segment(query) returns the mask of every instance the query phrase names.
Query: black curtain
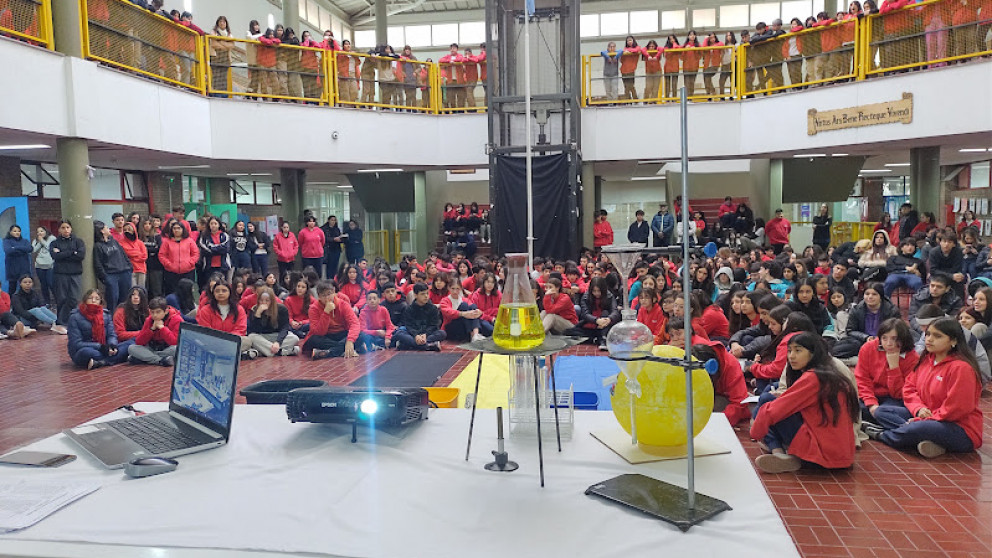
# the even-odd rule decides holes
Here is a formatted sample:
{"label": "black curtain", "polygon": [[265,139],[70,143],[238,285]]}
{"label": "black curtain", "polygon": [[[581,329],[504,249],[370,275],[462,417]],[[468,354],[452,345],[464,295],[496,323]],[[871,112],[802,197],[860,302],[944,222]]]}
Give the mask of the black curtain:
{"label": "black curtain", "polygon": [[[574,202],[569,179],[570,166],[567,154],[534,156],[532,160],[534,209],[534,255],[564,259],[575,257],[575,250],[572,244],[572,227],[569,220],[574,218],[573,212]],[[492,183],[492,199],[495,204],[490,216],[495,253],[527,252],[527,217],[526,158],[495,154],[493,161]]]}

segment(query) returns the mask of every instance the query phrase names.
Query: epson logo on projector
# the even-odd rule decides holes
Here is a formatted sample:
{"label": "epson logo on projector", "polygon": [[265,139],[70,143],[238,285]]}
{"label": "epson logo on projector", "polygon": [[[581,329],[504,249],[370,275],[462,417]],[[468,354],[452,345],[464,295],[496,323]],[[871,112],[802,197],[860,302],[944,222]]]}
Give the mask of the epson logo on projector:
{"label": "epson logo on projector", "polygon": [[335,402],[321,402],[320,406],[322,407],[320,408],[333,408],[337,407],[337,403]]}

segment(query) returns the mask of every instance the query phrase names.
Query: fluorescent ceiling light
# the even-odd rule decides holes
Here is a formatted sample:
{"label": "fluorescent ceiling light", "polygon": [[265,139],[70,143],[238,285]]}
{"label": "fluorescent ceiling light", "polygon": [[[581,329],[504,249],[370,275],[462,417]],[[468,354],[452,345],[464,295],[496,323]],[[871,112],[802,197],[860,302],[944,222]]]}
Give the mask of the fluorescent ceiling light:
{"label": "fluorescent ceiling light", "polygon": [[169,170],[192,169],[201,169],[210,168],[209,165],[204,164],[202,165],[185,165],[163,166],[156,167],[160,170]]}
{"label": "fluorescent ceiling light", "polygon": [[836,153],[831,155],[833,156],[831,157],[846,157],[850,155],[846,153]]}
{"label": "fluorescent ceiling light", "polygon": [[338,185],[337,188],[342,189],[351,189],[354,188],[350,185]]}
{"label": "fluorescent ceiling light", "polygon": [[883,166],[890,167],[908,167],[912,165],[909,163],[888,163]]}
{"label": "fluorescent ceiling light", "polygon": [[26,150],[43,149],[47,149],[51,147],[50,145],[42,144],[14,144],[12,145],[0,145],[0,150]]}
{"label": "fluorescent ceiling light", "polygon": [[828,155],[821,153],[813,153],[809,154],[799,154],[793,155],[793,158],[818,158],[825,157]]}
{"label": "fluorescent ceiling light", "polygon": [[308,185],[338,185],[341,183],[339,182],[307,182]]}
{"label": "fluorescent ceiling light", "polygon": [[988,149],[982,148],[966,148],[962,149],[959,149],[959,152],[964,153],[980,153],[988,151]]}
{"label": "fluorescent ceiling light", "polygon": [[227,173],[227,176],[235,177],[238,176],[272,176],[272,173]]}
{"label": "fluorescent ceiling light", "polygon": [[879,173],[894,172],[890,169],[863,169],[859,172],[862,173]]}
{"label": "fluorescent ceiling light", "polygon": [[638,176],[629,178],[632,181],[637,181],[658,180],[664,180],[668,177],[664,176],[654,175],[656,176]]}
{"label": "fluorescent ceiling light", "polygon": [[381,169],[359,169],[355,172],[362,173],[388,173],[403,172],[403,168],[383,168]]}

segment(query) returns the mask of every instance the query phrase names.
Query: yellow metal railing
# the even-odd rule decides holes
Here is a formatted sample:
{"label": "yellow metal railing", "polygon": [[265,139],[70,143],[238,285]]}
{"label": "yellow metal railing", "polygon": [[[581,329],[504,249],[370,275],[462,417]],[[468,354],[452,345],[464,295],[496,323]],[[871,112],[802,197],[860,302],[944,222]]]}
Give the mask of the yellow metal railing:
{"label": "yellow metal railing", "polygon": [[124,0],[80,0],[83,20],[82,24],[83,52],[85,58],[99,61],[112,66],[151,77],[205,94],[205,72],[203,40],[199,33],[159,15],[150,12]]}
{"label": "yellow metal railing", "polygon": [[5,35],[37,45],[46,47],[50,50],[54,49],[51,7],[51,0],[6,0],[0,2],[0,35]]}
{"label": "yellow metal railing", "polygon": [[325,77],[327,73],[325,58],[330,51],[320,48],[278,44],[269,46],[263,42],[225,37],[207,36],[205,40],[210,62],[207,68],[208,94],[264,98],[327,104],[329,100]]}
{"label": "yellow metal railing", "polygon": [[339,106],[372,107],[418,112],[437,113],[433,100],[432,74],[436,73],[436,66],[430,63],[405,59],[372,55],[354,52],[337,51],[335,56],[331,57],[333,67],[329,75],[336,75],[338,83],[334,104]]}
{"label": "yellow metal railing", "polygon": [[365,258],[370,261],[377,257],[388,259],[389,253],[389,231],[385,230],[366,230],[363,236],[363,243],[365,250]]}
{"label": "yellow metal railing", "polygon": [[416,253],[413,244],[415,231],[406,229],[396,229],[393,234],[393,258],[390,262],[395,263],[400,261],[403,253]]}
{"label": "yellow metal railing", "polygon": [[481,79],[484,72],[480,67],[486,64],[473,61],[464,61],[462,62],[439,62],[438,69],[441,98],[438,107],[440,113],[448,113],[485,112],[487,105],[485,82]]}
{"label": "yellow metal railing", "polygon": [[[737,98],[735,73],[737,61],[733,45],[707,47],[677,48],[645,51],[639,54],[619,54],[621,62],[633,66],[633,71],[611,76],[606,75],[607,61],[603,53],[583,56],[582,62],[583,74],[582,98],[584,106],[623,104],[672,102],[678,100],[679,87],[685,85],[688,97],[695,101],[728,100]],[[603,69],[599,77],[594,74],[594,66]],[[637,58],[636,65],[630,63],[631,57]]]}
{"label": "yellow metal railing", "polygon": [[[869,239],[873,238],[875,226],[878,222],[834,222],[831,227],[831,244],[835,246],[839,245],[845,242],[856,242],[860,240]],[[804,223],[808,225],[813,223]]]}
{"label": "yellow metal railing", "polygon": [[930,0],[869,16],[863,38],[863,60],[864,74],[868,76],[914,68],[943,66],[965,59],[992,54],[992,2],[970,2],[964,4],[956,0]]}

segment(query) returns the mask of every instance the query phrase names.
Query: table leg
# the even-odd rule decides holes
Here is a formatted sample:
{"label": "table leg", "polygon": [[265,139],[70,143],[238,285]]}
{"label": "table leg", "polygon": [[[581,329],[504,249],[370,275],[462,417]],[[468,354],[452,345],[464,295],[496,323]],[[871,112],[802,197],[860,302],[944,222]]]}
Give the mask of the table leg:
{"label": "table leg", "polygon": [[476,411],[480,381],[483,357],[484,353],[480,352],[479,355],[479,362],[477,372],[477,376],[475,384],[475,390],[473,398],[470,423],[465,460],[469,460],[470,449],[472,440],[474,426],[474,422]]}
{"label": "table leg", "polygon": [[[555,357],[549,354],[548,359],[551,379],[553,402],[554,406],[555,422],[557,443],[559,452],[562,451],[561,443],[558,404],[557,403],[557,395],[554,365]],[[574,400],[572,403],[573,412],[574,414]]]}
{"label": "table leg", "polygon": [[544,487],[543,445],[541,426],[540,408],[541,406],[539,384],[539,377],[538,362],[536,357],[530,357],[534,371],[533,369],[535,396],[536,424],[539,456],[539,463],[540,481],[541,487]]}

